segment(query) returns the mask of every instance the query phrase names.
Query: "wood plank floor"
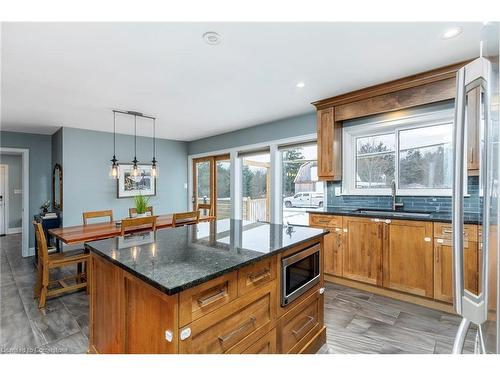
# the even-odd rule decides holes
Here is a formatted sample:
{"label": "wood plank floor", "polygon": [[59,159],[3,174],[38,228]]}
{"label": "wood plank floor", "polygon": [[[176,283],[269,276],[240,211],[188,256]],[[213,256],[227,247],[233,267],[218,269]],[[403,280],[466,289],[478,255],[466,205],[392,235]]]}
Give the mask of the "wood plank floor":
{"label": "wood plank floor", "polygon": [[[460,321],[459,317],[423,307],[358,290],[328,283],[325,294],[325,321],[327,328],[327,342],[318,353],[344,354],[365,353],[429,353],[450,353],[454,337]],[[10,235],[0,238],[0,353],[85,353],[88,345],[88,299],[85,292],[75,293],[48,300],[46,308],[39,310],[33,297],[33,287],[36,276],[32,258],[21,258],[21,235]],[[475,332],[469,332],[466,348],[467,352],[472,352]]]}

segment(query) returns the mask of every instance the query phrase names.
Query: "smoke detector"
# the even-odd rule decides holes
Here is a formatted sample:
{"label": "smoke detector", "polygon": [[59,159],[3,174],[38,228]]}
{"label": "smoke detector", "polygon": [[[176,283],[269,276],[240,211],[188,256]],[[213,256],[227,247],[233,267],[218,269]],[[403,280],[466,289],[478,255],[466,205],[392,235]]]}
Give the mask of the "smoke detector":
{"label": "smoke detector", "polygon": [[221,40],[221,35],[216,32],[211,31],[204,33],[203,36],[202,36],[205,42],[210,45],[216,45],[220,44]]}

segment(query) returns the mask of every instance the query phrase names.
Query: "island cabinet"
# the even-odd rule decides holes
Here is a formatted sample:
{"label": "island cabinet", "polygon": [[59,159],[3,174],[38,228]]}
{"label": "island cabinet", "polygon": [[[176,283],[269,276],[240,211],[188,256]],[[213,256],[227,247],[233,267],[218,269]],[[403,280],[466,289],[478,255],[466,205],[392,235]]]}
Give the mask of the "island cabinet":
{"label": "island cabinet", "polygon": [[[452,244],[452,229],[451,224],[441,223],[435,223],[434,228],[434,298],[449,303],[453,302],[453,275]],[[464,284],[465,288],[475,294],[477,294],[478,288],[478,239],[477,226],[473,225],[464,225]]]}
{"label": "island cabinet", "polygon": [[358,217],[344,217],[343,224],[345,232],[343,248],[343,277],[375,285],[382,286],[382,254],[384,241],[383,240],[383,223],[378,219]]}
{"label": "island cabinet", "polygon": [[432,242],[433,230],[433,226],[432,222],[400,220],[384,220],[384,238],[383,257],[384,261],[383,274],[383,286],[387,288],[393,289],[421,296],[432,298],[434,293],[433,286],[433,246]]}
{"label": "island cabinet", "polygon": [[89,353],[224,353],[233,354],[240,353],[252,354],[263,353],[305,353],[316,352],[326,341],[326,330],[323,317],[323,280],[322,273],[319,282],[288,305],[281,306],[281,259],[311,247],[323,246],[322,235],[302,243],[206,281],[171,294],[151,284],[145,275],[122,267],[114,260],[91,251],[91,280]]}

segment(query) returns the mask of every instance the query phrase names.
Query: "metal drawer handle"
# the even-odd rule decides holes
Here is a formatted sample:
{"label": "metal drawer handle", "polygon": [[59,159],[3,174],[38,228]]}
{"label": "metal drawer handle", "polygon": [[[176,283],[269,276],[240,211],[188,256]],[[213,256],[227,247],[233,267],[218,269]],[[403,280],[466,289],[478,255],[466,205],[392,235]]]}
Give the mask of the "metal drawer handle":
{"label": "metal drawer handle", "polygon": [[[454,232],[450,229],[443,229],[442,233],[445,234],[451,234]],[[463,231],[463,235],[466,236],[468,236],[468,233],[465,231]]]}
{"label": "metal drawer handle", "polygon": [[219,336],[218,339],[221,343],[222,344],[223,344],[228,341],[233,337],[238,334],[245,331],[250,325],[251,327],[255,326],[256,320],[255,316],[251,316],[250,319],[241,326],[235,330],[224,336]]}
{"label": "metal drawer handle", "polygon": [[308,315],[305,323],[303,326],[296,330],[292,330],[292,334],[296,337],[306,329],[310,324],[314,322],[315,318],[312,316]]}
{"label": "metal drawer handle", "polygon": [[225,289],[221,289],[214,294],[208,296],[204,298],[199,298],[197,301],[199,305],[203,307],[225,297],[226,293],[226,291]]}
{"label": "metal drawer handle", "polygon": [[249,279],[250,279],[252,283],[256,283],[260,281],[269,277],[270,277],[271,274],[270,269],[266,269],[261,272],[257,274],[253,274],[249,275]]}

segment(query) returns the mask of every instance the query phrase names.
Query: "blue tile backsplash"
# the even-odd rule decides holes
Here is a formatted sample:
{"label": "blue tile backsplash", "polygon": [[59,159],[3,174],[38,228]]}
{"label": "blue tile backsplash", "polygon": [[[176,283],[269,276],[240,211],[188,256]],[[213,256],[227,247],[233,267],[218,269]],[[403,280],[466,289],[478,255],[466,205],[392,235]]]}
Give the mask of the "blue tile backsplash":
{"label": "blue tile backsplash", "polygon": [[[327,182],[327,200],[328,206],[343,207],[389,209],[391,208],[391,196],[371,196],[347,195],[335,196],[335,187],[341,186],[341,182]],[[434,211],[451,211],[451,207],[452,201],[451,197],[419,196],[397,196],[398,202],[404,202],[403,210]],[[470,176],[468,179],[468,196],[464,198],[464,210],[467,212],[478,212],[481,208],[482,198],[479,197],[479,178],[476,176]]]}

